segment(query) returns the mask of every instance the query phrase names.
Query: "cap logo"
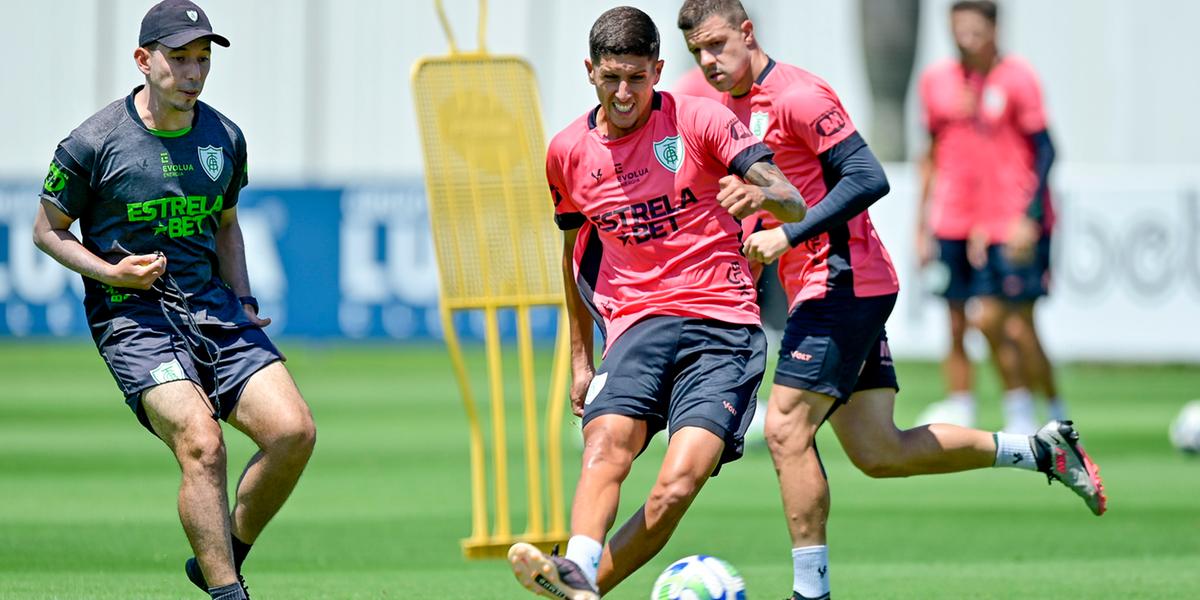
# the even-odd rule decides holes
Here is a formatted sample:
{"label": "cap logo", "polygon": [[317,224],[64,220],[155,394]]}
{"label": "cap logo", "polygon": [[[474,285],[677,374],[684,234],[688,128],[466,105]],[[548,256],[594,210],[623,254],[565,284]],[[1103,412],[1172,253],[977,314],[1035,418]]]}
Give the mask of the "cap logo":
{"label": "cap logo", "polygon": [[196,22],[198,18],[198,13],[194,10],[187,10],[185,13],[191,21]]}

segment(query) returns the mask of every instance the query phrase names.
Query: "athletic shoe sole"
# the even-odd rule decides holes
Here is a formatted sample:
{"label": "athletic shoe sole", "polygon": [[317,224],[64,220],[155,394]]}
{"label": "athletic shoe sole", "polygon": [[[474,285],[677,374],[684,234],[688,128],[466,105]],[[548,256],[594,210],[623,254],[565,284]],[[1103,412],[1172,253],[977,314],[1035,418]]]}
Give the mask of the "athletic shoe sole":
{"label": "athletic shoe sole", "polygon": [[562,600],[599,600],[599,595],[589,590],[578,590],[567,585],[560,579],[557,568],[552,561],[533,545],[526,543],[516,543],[508,551],[508,560],[516,578],[521,585],[530,591],[543,597]]}

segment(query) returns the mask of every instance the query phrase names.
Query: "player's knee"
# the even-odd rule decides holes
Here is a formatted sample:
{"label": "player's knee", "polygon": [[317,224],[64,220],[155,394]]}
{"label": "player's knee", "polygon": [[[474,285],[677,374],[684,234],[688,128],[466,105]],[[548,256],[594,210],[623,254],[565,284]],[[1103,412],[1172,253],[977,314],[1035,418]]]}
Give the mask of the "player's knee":
{"label": "player's knee", "polygon": [[601,431],[589,436],[586,441],[583,458],[584,470],[601,470],[612,473],[622,478],[628,473],[636,454],[628,445],[621,440],[616,439],[610,432]]}
{"label": "player's knee", "polygon": [[908,475],[903,462],[898,459],[900,452],[884,447],[846,448],[847,454],[856,468],[869,477],[876,478],[886,478],[903,477]]}
{"label": "player's knee", "polygon": [[661,480],[654,486],[647,503],[647,508],[658,512],[671,514],[680,513],[688,507],[699,491],[701,484],[693,477],[685,475],[681,475]]}
{"label": "player's knee", "polygon": [[199,424],[188,429],[181,435],[178,444],[177,452],[182,468],[186,471],[193,469],[208,472],[224,471],[226,462],[226,450],[220,429],[214,421],[209,424]]}
{"label": "player's knee", "polygon": [[284,430],[279,437],[277,442],[279,450],[292,457],[306,459],[312,454],[316,440],[316,432],[315,425],[310,415],[306,413],[294,419]]}
{"label": "player's knee", "polygon": [[805,417],[797,412],[787,413],[773,411],[768,413],[764,429],[764,436],[769,449],[773,456],[798,455],[808,450],[812,443],[812,439],[815,431],[808,423]]}

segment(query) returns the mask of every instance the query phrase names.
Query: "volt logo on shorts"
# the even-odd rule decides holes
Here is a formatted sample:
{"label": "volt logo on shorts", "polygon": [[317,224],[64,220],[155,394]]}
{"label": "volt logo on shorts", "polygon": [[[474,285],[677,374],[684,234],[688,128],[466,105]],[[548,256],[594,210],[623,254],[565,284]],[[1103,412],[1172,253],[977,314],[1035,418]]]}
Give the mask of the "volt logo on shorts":
{"label": "volt logo on shorts", "polygon": [[589,385],[585,399],[584,404],[589,405],[597,398],[605,385],[607,380],[608,373],[598,373],[592,380]]}
{"label": "volt logo on shorts", "polygon": [[793,350],[790,354],[793,359],[807,362],[813,360],[813,354],[801,352],[797,350]]}
{"label": "volt logo on shorts", "polygon": [[160,384],[168,382],[186,379],[186,375],[181,365],[177,359],[173,359],[168,362],[161,363],[149,372],[155,382]]}

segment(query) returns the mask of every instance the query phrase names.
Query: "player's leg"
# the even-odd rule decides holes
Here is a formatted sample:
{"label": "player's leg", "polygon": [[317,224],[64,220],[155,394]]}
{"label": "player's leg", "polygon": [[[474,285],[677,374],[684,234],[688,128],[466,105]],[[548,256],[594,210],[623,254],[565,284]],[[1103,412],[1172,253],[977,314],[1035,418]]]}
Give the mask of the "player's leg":
{"label": "player's leg", "polygon": [[826,527],[830,509],[830,494],[823,466],[815,445],[815,434],[835,404],[833,396],[777,384],[772,386],[765,429],[765,435],[779,481],[781,497],[791,543],[794,571],[793,596],[804,598],[820,598],[829,592]]}
{"label": "player's leg", "polygon": [[1040,472],[1062,483],[1082,498],[1095,515],[1104,512],[1106,501],[1099,472],[1079,443],[1079,436],[1071,422],[1052,421],[1032,435],[983,431],[944,424],[935,424],[902,431],[895,427],[892,412],[899,387],[884,334],[880,334],[879,347],[866,358],[855,390],[846,406],[834,413],[830,420],[848,456],[865,473],[874,477],[895,477],[950,472],[982,468],[987,466],[1016,468]]}
{"label": "player's leg", "polygon": [[970,324],[967,317],[967,302],[972,294],[972,284],[973,270],[967,257],[966,240],[939,240],[939,259],[946,273],[946,288],[940,293],[946,300],[949,329],[948,351],[943,363],[943,370],[947,391],[945,399],[929,404],[917,418],[917,424],[940,422],[969,427],[975,423],[976,407],[973,392],[973,366],[965,346],[965,336]]}
{"label": "player's leg", "polygon": [[598,590],[605,594],[660,551],[705,483],[721,464],[737,460],[743,452],[745,433],[753,419],[757,392],[765,367],[766,342],[764,332],[757,326],[736,325],[698,319],[684,319],[673,350],[668,415],[672,430],[668,449],[655,484],[643,506],[613,536],[605,548],[598,573]]}
{"label": "player's leg", "polygon": [[313,451],[316,438],[316,430],[310,410],[282,362],[276,361],[259,370],[249,377],[228,420],[233,426],[253,440],[259,449],[248,462],[239,480],[232,515],[232,535],[245,545],[253,544],[263,529],[282,506],[294,488]]}
{"label": "player's leg", "polygon": [[584,454],[572,508],[572,534],[564,556],[545,556],[533,545],[522,543],[514,544],[507,553],[510,565],[518,581],[528,590],[547,597],[589,600],[599,597],[595,582],[607,533],[615,521],[621,485],[628,474],[633,460],[643,451],[651,436],[665,426],[667,376],[684,318],[659,316],[643,320],[619,336],[608,351],[589,388],[583,414]]}
{"label": "player's leg", "polygon": [[991,358],[1004,388],[1003,407],[1005,418],[1004,430],[1013,433],[1032,434],[1037,428],[1032,396],[1024,380],[1018,348],[1012,341],[1005,327],[1010,314],[1008,302],[998,296],[986,295],[979,298],[979,314],[977,320],[977,326],[987,341]]}
{"label": "player's leg", "polygon": [[181,522],[209,587],[217,588],[238,582],[232,555],[226,480],[226,451],[219,423],[213,418],[211,406],[203,391],[192,381],[171,381],[151,388],[142,393],[141,407],[152,429],[171,449],[180,465],[181,473],[178,507]]}
{"label": "player's leg", "polygon": [[1047,401],[1051,419],[1066,420],[1066,411],[1057,387],[1052,366],[1041,344],[1034,318],[1035,303],[1049,292],[1050,275],[1051,241],[1049,237],[1044,237],[1038,242],[1033,259],[1027,264],[1007,264],[1012,284],[1008,289],[1009,317],[1006,323],[1006,332],[1019,352],[1023,375],[1033,392],[1042,394]]}
{"label": "player's leg", "polygon": [[1042,346],[1034,319],[1034,302],[1024,302],[1013,305],[1006,327],[1007,333],[1019,352],[1023,374],[1033,392],[1041,394],[1046,398],[1052,420],[1066,420],[1065,406],[1061,399],[1052,365]]}
{"label": "player's leg", "polygon": [[571,535],[565,556],[546,556],[533,545],[524,543],[513,544],[508,553],[510,564],[519,582],[531,591],[550,598],[567,598],[571,600],[593,600],[599,598],[597,572],[603,568],[604,540],[617,515],[621,485],[629,473],[632,463],[648,443],[649,431],[645,420],[619,414],[606,414],[591,418],[584,427],[584,445],[580,478],[577,484],[571,512]]}
{"label": "player's leg", "polygon": [[201,590],[209,591],[204,572],[218,583],[216,592],[236,595],[241,592],[231,555],[226,480],[226,451],[220,426],[214,418],[213,404],[196,382],[211,383],[211,372],[200,373],[184,342],[171,332],[141,325],[130,327],[109,327],[97,340],[97,347],[126,397],[126,401],[143,426],[160,438],[172,450],[182,470],[178,504],[181,522],[194,552],[201,560],[190,559],[193,567],[189,577]]}
{"label": "player's leg", "polygon": [[718,465],[725,446],[724,440],[710,431],[697,427],[684,427],[673,434],[656,481],[644,505],[617,530],[606,545],[599,564],[597,583],[601,594],[607,593],[657,554],[667,542],[698,493]]}
{"label": "player's leg", "polygon": [[1031,275],[1034,271],[1033,265],[1011,263],[1002,243],[988,246],[986,265],[977,270],[977,292],[980,297],[979,327],[989,344],[992,359],[1004,386],[1003,410],[1005,418],[1004,432],[1031,434],[1039,428],[1033,400],[1024,372],[1020,351],[1007,330],[1014,303],[1036,297],[1036,290],[1031,287]]}
{"label": "player's leg", "polygon": [[592,570],[600,569],[602,544],[615,522],[619,504],[620,487],[629,473],[632,463],[646,445],[649,434],[646,421],[621,415],[611,414],[598,417],[588,423],[584,431],[584,447],[581,472],[571,511],[571,537],[582,536],[597,543],[583,545],[594,547],[577,557],[573,547],[568,547],[568,558],[585,563],[590,561]]}
{"label": "player's leg", "polygon": [[[262,529],[278,511],[291,492],[311,453],[315,439],[315,431],[309,410],[282,362],[283,356],[260,328],[253,327],[236,330],[206,330],[205,335],[220,348],[215,380],[220,386],[221,417],[253,440],[259,449],[250,459],[239,478],[231,518],[231,540],[235,570],[240,574],[245,560]],[[185,573],[198,587],[208,587],[193,558],[185,562]]]}
{"label": "player's leg", "polygon": [[830,506],[829,492],[814,440],[818,428],[853,390],[864,360],[879,337],[896,300],[895,294],[873,298],[846,298],[805,300],[791,312],[781,344],[768,410],[766,437],[780,483],[780,491],[792,544],[793,598],[824,598],[830,591],[826,529]]}
{"label": "player's leg", "polygon": [[[898,429],[894,423],[893,414],[896,391],[890,387],[856,391],[848,402],[830,417],[830,422],[849,458],[865,474],[871,477],[905,477],[913,475],[954,472],[993,466],[996,458],[996,445],[993,433],[942,423],[936,423],[905,430]],[[1036,465],[1029,453],[1030,465]]]}

